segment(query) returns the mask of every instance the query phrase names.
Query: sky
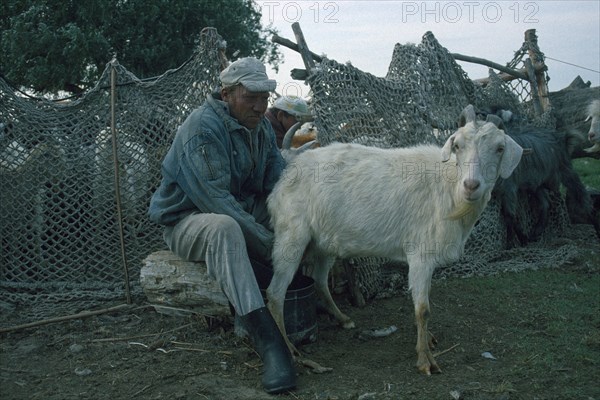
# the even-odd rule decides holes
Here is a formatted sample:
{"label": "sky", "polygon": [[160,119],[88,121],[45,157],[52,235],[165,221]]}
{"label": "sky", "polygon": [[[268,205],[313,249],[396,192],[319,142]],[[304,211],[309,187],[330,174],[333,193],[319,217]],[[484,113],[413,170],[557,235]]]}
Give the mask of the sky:
{"label": "sky", "polygon": [[[348,62],[363,71],[382,77],[386,75],[395,44],[419,44],[426,31],[431,31],[441,45],[451,52],[485,59],[504,65],[512,59],[523,43],[526,30],[535,29],[539,47],[546,57],[550,91],[557,91],[567,86],[578,76],[595,87],[600,85],[600,0],[572,1],[514,1],[396,1],[341,0],[329,1],[303,0],[265,0],[256,2],[262,10],[262,24],[277,29],[278,35],[296,42],[291,24],[298,21],[310,51],[342,63]],[[293,68],[305,68],[300,54],[280,45],[284,59],[277,72],[268,67],[269,76],[278,80],[277,93],[309,97],[309,88],[301,81],[295,81],[289,76]],[[458,62],[471,79],[488,77],[488,67],[465,62]]]}

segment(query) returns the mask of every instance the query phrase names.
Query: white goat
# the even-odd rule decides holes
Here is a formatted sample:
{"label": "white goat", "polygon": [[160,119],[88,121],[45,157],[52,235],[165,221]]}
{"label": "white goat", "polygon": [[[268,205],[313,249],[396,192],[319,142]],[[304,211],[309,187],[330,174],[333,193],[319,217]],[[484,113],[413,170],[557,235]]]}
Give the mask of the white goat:
{"label": "white goat", "polygon": [[[344,328],[354,328],[354,322],[337,308],[327,287],[327,276],[336,256],[343,258],[370,256],[409,262],[409,284],[414,304],[417,328],[417,368],[426,374],[440,371],[430,349],[434,341],[427,328],[429,313],[429,295],[432,273],[437,266],[459,259],[472,228],[489,200],[498,175],[507,178],[521,160],[522,148],[492,122],[476,121],[475,109],[469,105],[460,116],[460,127],[441,148],[430,144],[401,149],[382,149],[353,144],[334,144],[300,154],[289,163],[283,176],[267,200],[275,235],[273,254],[274,276],[267,290],[268,306],[284,335],[283,312],[285,294],[304,254],[307,261],[312,261],[312,270],[306,271],[315,281],[316,289],[326,308]],[[300,354],[289,341],[288,345],[293,354]]]}
{"label": "white goat", "polygon": [[588,116],[586,120],[591,119],[591,125],[588,134],[589,141],[593,143],[593,146],[585,149],[586,152],[591,153],[600,152],[600,100],[593,100],[588,107]]}

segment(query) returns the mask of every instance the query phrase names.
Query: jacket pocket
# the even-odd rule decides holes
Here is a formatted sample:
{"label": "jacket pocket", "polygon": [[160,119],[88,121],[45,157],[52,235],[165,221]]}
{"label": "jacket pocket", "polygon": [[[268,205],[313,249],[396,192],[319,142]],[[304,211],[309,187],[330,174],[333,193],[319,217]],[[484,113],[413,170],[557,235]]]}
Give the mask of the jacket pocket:
{"label": "jacket pocket", "polygon": [[214,167],[209,155],[209,152],[206,145],[202,145],[201,148],[201,153],[207,166],[210,177],[211,181],[212,180],[216,179],[215,167]]}

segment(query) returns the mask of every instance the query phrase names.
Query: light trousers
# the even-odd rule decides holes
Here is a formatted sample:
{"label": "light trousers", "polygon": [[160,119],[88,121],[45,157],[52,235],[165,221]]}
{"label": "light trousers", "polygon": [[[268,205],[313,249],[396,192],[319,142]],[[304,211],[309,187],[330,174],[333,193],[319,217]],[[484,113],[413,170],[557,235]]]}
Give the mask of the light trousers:
{"label": "light trousers", "polygon": [[217,282],[238,315],[242,316],[265,306],[253,269],[247,250],[246,243],[240,226],[234,219],[226,215],[217,214],[195,213],[186,217],[174,226],[165,228],[164,237],[166,243],[173,253],[188,261],[204,261],[207,266],[208,275]]}

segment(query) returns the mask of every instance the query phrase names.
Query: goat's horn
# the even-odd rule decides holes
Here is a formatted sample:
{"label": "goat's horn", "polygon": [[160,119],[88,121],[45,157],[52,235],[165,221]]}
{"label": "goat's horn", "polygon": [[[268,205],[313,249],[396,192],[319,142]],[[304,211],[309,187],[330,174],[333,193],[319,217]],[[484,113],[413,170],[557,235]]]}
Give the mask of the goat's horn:
{"label": "goat's horn", "polygon": [[504,129],[504,124],[503,120],[499,116],[492,114],[488,114],[486,118],[486,122],[490,122],[494,124],[500,129]]}
{"label": "goat's horn", "polygon": [[463,127],[465,125],[470,122],[474,122],[476,119],[476,114],[475,109],[473,105],[469,104],[461,113],[459,117],[459,127]]}
{"label": "goat's horn", "polygon": [[593,146],[585,149],[583,150],[588,153],[593,153],[600,152],[600,144],[596,143]]}
{"label": "goat's horn", "polygon": [[317,143],[317,140],[312,140],[310,141],[305,143],[299,147],[298,148],[297,150],[298,154],[304,152],[304,151],[309,149],[312,148],[313,145]]}
{"label": "goat's horn", "polygon": [[282,143],[282,150],[289,150],[291,147],[293,137],[296,132],[300,127],[303,124],[300,122],[296,122],[285,134]]}

